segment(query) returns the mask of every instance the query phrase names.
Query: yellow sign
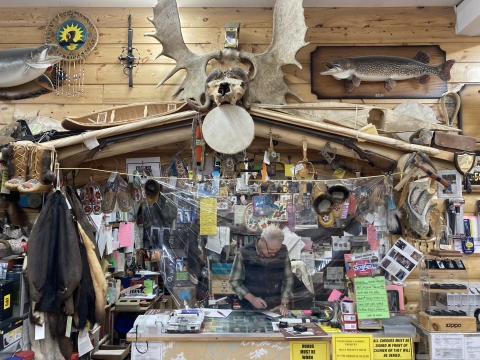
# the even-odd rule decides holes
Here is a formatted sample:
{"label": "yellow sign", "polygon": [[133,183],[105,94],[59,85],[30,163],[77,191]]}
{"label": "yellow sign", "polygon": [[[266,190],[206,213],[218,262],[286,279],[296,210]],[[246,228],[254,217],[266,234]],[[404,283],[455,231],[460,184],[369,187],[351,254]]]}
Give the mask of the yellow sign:
{"label": "yellow sign", "polygon": [[290,359],[293,360],[330,359],[330,342],[311,342],[295,341],[290,343]]}
{"label": "yellow sign", "polygon": [[373,338],[371,334],[332,334],[332,351],[333,353],[332,360],[347,360],[351,359],[358,360],[364,359],[365,360],[369,360],[373,359]]}
{"label": "yellow sign", "polygon": [[374,338],[373,341],[374,360],[388,359],[413,360],[412,342],[412,338],[396,338],[390,337],[385,338]]}
{"label": "yellow sign", "polygon": [[213,197],[211,198],[203,198],[203,196],[200,200],[200,235],[216,235],[217,231],[217,199]]}
{"label": "yellow sign", "polygon": [[4,296],[3,302],[4,306],[3,305],[5,311],[7,309],[11,307],[10,299],[11,295],[9,294],[8,294]]}

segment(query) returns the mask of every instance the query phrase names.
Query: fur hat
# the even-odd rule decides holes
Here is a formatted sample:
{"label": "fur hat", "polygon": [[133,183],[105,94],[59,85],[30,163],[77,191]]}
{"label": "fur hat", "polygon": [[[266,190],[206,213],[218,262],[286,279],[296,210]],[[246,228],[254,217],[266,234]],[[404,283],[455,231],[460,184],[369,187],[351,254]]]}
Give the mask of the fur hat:
{"label": "fur hat", "polygon": [[313,208],[315,212],[319,215],[329,214],[332,211],[333,207],[334,200],[333,196],[328,193],[323,193],[316,197],[313,203]]}
{"label": "fur hat", "polygon": [[332,197],[333,198],[333,202],[338,203],[342,203],[346,201],[349,197],[350,193],[349,189],[345,186],[340,184],[339,184],[329,187],[328,192]]}

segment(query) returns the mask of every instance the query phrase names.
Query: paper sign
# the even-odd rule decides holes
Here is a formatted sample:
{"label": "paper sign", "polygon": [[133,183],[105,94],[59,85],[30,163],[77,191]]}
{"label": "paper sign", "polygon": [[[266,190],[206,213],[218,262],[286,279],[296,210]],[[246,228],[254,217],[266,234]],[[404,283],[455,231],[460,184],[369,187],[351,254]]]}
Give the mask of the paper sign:
{"label": "paper sign", "polygon": [[144,290],[147,295],[149,295],[153,294],[153,280],[149,279],[144,279]]}
{"label": "paper sign", "polygon": [[290,343],[290,359],[293,360],[321,359],[330,359],[330,343],[325,341],[321,342],[312,342],[294,341]]}
{"label": "paper sign", "polygon": [[375,277],[360,277],[354,278],[355,293],[358,319],[369,319],[390,318],[385,281],[384,276],[377,276]]}
{"label": "paper sign", "polygon": [[216,235],[217,231],[217,198],[200,198],[200,235]]}
{"label": "paper sign", "polygon": [[396,337],[378,338],[373,338],[374,360],[378,360],[392,358],[404,360],[411,360],[415,357],[412,349],[412,338],[400,338]]}
{"label": "paper sign", "polygon": [[[451,360],[449,359],[461,360],[465,359],[464,354],[464,334],[431,334],[430,351],[430,355],[431,359],[436,360]],[[478,337],[476,341],[478,342]]]}
{"label": "paper sign", "polygon": [[133,240],[133,223],[131,222],[121,222],[119,226],[119,227],[118,237],[119,247],[123,247],[132,246]]}
{"label": "paper sign", "polygon": [[373,354],[373,338],[371,334],[332,334],[332,354],[333,352],[332,360],[339,360],[360,359],[369,360],[374,358]]}
{"label": "paper sign", "polygon": [[86,140],[85,138],[83,142],[88,149],[89,150],[91,150],[99,146],[100,145],[98,141],[95,137],[87,139]]}

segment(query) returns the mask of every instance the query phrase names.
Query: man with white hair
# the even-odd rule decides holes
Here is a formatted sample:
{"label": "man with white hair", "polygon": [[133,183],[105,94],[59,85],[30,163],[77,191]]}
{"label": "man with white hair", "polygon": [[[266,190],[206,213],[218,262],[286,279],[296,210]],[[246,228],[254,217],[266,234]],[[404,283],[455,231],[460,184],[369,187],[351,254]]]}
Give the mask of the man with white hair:
{"label": "man with white hair", "polygon": [[294,280],[287,248],[283,243],[284,235],[280,229],[272,225],[265,228],[262,233],[260,238],[255,241],[245,245],[237,252],[229,279],[231,285],[234,292],[238,295],[242,308],[250,310],[259,309],[265,309],[269,308],[273,311],[278,311],[284,316],[288,314],[288,306],[294,284]]}

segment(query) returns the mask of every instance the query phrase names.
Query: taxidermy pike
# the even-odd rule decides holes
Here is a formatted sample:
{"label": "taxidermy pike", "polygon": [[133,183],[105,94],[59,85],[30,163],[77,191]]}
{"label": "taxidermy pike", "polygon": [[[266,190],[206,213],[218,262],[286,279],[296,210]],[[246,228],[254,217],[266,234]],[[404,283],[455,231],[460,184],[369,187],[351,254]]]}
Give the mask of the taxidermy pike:
{"label": "taxidermy pike", "polygon": [[52,91],[54,90],[51,80],[44,74],[46,69],[58,62],[63,58],[57,54],[58,46],[53,44],[48,44],[33,48],[20,48],[0,50],[0,88],[9,88],[28,83],[34,80],[41,86]]}
{"label": "taxidermy pike", "polygon": [[348,93],[360,85],[361,81],[385,81],[385,90],[389,91],[394,88],[396,84],[396,80],[404,80],[412,78],[416,78],[421,84],[427,84],[430,79],[430,75],[437,75],[442,81],[450,81],[450,70],[456,60],[449,60],[438,66],[429,66],[430,56],[426,53],[421,51],[412,59],[390,56],[364,56],[349,58],[343,58],[324,63],[328,70],[320,73],[322,75],[332,75],[336,80],[346,79],[345,88]]}

